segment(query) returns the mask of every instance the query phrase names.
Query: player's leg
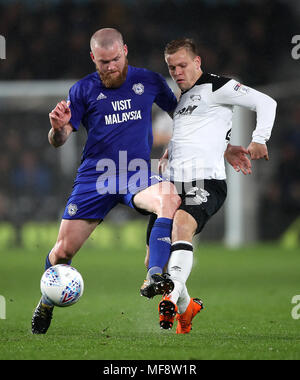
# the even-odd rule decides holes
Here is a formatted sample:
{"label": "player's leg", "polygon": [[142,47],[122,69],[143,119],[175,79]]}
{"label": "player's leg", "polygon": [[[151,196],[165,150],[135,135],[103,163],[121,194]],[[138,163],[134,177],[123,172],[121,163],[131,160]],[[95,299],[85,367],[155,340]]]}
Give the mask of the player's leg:
{"label": "player's leg", "polygon": [[115,194],[105,193],[99,193],[95,184],[99,176],[95,176],[94,181],[90,180],[86,183],[81,180],[74,185],[72,193],[68,200],[62,219],[56,243],[47,256],[46,261],[45,269],[53,265],[60,263],[70,263],[72,259],[90,235],[108,213],[118,202]]}
{"label": "player's leg", "polygon": [[[177,333],[188,333],[191,329],[191,322],[195,315],[203,308],[203,304],[201,300],[197,298],[190,298],[185,284],[191,272],[193,261],[193,252],[192,239],[195,234],[200,233],[212,215],[214,215],[221,207],[226,199],[227,189],[225,181],[212,180],[204,181],[203,188],[193,186],[190,190],[186,192],[185,198],[175,216],[173,225],[172,238],[172,251],[167,270],[170,274],[175,288],[166,301],[172,310],[175,304],[178,308],[177,321],[178,319]],[[160,321],[164,319],[164,315],[160,315]],[[164,314],[166,310],[166,305],[164,305]],[[169,321],[169,314],[165,320]]]}
{"label": "player's leg", "polygon": [[164,329],[171,329],[175,318],[176,313],[180,313],[185,312],[188,307],[190,302],[190,298],[185,285],[191,271],[193,263],[193,249],[192,240],[198,225],[194,217],[185,211],[180,209],[176,212],[173,223],[171,255],[168,263],[167,270],[174,284],[174,290],[168,295],[164,296],[162,301],[159,304],[160,327]]}
{"label": "player's leg", "polygon": [[78,251],[94,230],[99,224],[100,220],[88,219],[78,219],[72,220],[62,219],[57,240],[54,246],[50,252],[48,256],[48,261],[50,265],[54,265],[62,263],[69,263]]}
{"label": "player's leg", "polygon": [[[173,325],[176,313],[177,313],[178,326],[176,332],[179,333],[185,333],[190,331],[191,327],[191,320],[203,307],[202,301],[195,298],[190,298],[185,283],[186,279],[180,279],[180,281],[176,281],[176,286],[173,292],[170,294],[175,302],[169,302],[169,297],[165,296],[163,300],[159,305],[160,323],[161,328],[170,329]],[[195,223],[197,223],[193,217],[184,211],[178,210],[175,215],[174,230],[171,237],[176,241],[180,240],[183,241],[192,242],[193,232],[195,228]],[[155,219],[156,218],[151,214],[147,229],[146,242],[147,240],[146,249],[145,266],[148,267],[149,259],[149,239]],[[186,226],[186,230],[180,228],[176,228],[177,223]]]}
{"label": "player's leg", "polygon": [[161,273],[163,268],[167,262],[170,254],[171,233],[173,217],[181,202],[181,200],[177,193],[175,186],[171,182],[164,181],[151,186],[135,195],[133,200],[136,208],[145,210],[151,213],[155,213],[157,217],[155,221],[154,219],[149,240],[149,245],[150,253],[148,270],[150,270],[150,275],[156,273]]}
{"label": "player's leg", "polygon": [[[53,265],[61,263],[66,263],[70,264],[70,261],[78,251],[99,223],[101,220],[69,220],[63,219],[61,223],[56,243],[46,258],[46,262],[45,269]],[[45,334],[49,328],[52,318],[54,306],[50,304],[47,300],[42,297],[39,302],[34,312],[32,319],[32,334]]]}
{"label": "player's leg", "polygon": [[[191,330],[192,320],[195,316],[203,307],[203,302],[197,298],[191,298],[186,287],[186,282],[191,272],[193,261],[193,249],[192,240],[199,227],[198,223],[193,216],[183,210],[178,210],[174,219],[174,225],[172,233],[172,241],[171,256],[168,265],[168,271],[174,284],[174,289],[167,299],[178,307],[176,318],[178,322],[176,333],[187,333]],[[164,319],[162,315],[160,319]]]}
{"label": "player's leg", "polygon": [[171,255],[168,263],[167,270],[173,281],[175,286],[172,294],[171,300],[176,303],[183,289],[192,269],[193,261],[193,247],[192,240],[198,226],[197,222],[192,215],[181,209],[175,213],[172,234],[172,238]]}
{"label": "player's leg", "polygon": [[[142,286],[140,290],[140,294],[150,298],[158,294],[163,294],[165,290],[171,291],[173,288],[173,283],[170,283],[168,276],[165,272],[167,265],[165,265],[163,269],[163,275],[155,274],[153,278],[147,277]],[[148,224],[147,230],[146,241],[146,254],[145,258],[144,263],[148,270],[149,264],[149,259],[150,255],[149,242],[152,229],[155,221],[157,217],[155,214],[151,214]]]}
{"label": "player's leg", "polygon": [[[105,197],[100,195],[95,188],[94,183],[90,182],[86,183],[79,181],[74,187],[71,195],[68,200],[62,219],[56,243],[49,253],[46,259],[45,270],[58,263],[66,263],[70,264],[71,260],[87,239],[95,228],[104,217],[109,210],[115,203],[108,202]],[[50,326],[53,310],[53,306],[46,300],[42,298],[39,303],[34,312],[32,320],[32,332],[35,334],[45,334]]]}
{"label": "player's leg", "polygon": [[146,232],[146,254],[145,258],[144,263],[147,269],[148,269],[149,263],[149,258],[150,254],[149,249],[149,244],[151,232],[154,224],[157,218],[158,217],[154,214],[151,214],[149,218],[149,219]]}
{"label": "player's leg", "polygon": [[150,298],[156,294],[160,294],[171,290],[172,284],[166,276],[162,276],[163,269],[168,261],[170,254],[172,220],[175,213],[181,202],[181,200],[177,193],[175,186],[171,182],[164,181],[151,186],[144,190],[134,196],[134,203],[136,208],[145,210],[156,215],[157,217],[152,217],[153,222],[151,228],[151,233],[149,239],[149,258],[147,278],[142,287],[140,294]]}

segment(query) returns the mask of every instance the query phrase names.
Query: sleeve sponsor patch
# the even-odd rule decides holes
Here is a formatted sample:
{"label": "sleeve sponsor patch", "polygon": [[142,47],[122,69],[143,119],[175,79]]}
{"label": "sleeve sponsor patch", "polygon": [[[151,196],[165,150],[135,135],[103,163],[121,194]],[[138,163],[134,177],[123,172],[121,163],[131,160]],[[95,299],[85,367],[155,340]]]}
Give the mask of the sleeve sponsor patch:
{"label": "sleeve sponsor patch", "polygon": [[245,86],[240,83],[238,83],[234,86],[234,90],[243,94],[245,94],[249,93],[250,89],[249,88]]}

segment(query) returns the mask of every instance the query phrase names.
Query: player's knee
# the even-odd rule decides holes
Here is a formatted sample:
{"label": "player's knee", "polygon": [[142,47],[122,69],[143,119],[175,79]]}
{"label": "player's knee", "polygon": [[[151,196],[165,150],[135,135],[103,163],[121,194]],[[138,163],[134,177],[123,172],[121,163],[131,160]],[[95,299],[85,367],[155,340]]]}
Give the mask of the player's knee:
{"label": "player's knee", "polygon": [[196,229],[197,226],[189,224],[190,223],[181,223],[175,222],[177,223],[173,223],[172,232],[172,242],[179,240],[187,241],[191,241],[195,233]]}
{"label": "player's knee", "polygon": [[160,212],[162,216],[173,218],[174,215],[181,203],[181,201],[180,197],[176,194],[172,194],[168,195],[162,195],[161,197],[160,208]]}
{"label": "player's knee", "polygon": [[176,188],[173,183],[167,182],[163,182],[159,184],[159,195],[156,199],[155,210],[156,214],[163,217],[173,218],[176,211],[181,203],[181,199],[177,192]]}
{"label": "player's knee", "polygon": [[180,196],[177,194],[175,194],[171,196],[170,203],[171,203],[170,206],[174,212],[178,209],[181,204],[182,201],[181,200]]}

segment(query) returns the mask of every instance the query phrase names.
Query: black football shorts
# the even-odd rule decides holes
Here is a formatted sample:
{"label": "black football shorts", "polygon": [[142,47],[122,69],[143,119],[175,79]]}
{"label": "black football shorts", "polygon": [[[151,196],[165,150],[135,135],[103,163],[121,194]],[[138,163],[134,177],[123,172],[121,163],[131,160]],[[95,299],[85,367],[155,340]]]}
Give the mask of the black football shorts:
{"label": "black football shorts", "polygon": [[190,214],[197,221],[197,228],[195,234],[200,233],[207,222],[223,205],[227,195],[227,185],[225,180],[218,180],[213,179],[209,180],[199,180],[187,183],[180,183],[176,182],[174,183],[181,198],[182,202],[179,208]]}
{"label": "black football shorts", "polygon": [[[174,182],[178,193],[180,195],[182,202],[179,208],[190,214],[197,221],[197,228],[195,234],[200,233],[210,218],[222,207],[227,195],[227,185],[225,180],[218,180],[212,179],[210,180],[198,180],[191,182]],[[149,246],[149,240],[152,228],[157,217],[155,214],[151,214],[148,225],[146,239]]]}

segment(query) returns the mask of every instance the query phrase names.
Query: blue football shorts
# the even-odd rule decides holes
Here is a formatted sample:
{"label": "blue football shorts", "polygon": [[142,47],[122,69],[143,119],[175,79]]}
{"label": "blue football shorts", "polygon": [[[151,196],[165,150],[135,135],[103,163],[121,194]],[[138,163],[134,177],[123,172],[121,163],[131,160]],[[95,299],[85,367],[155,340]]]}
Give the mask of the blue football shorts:
{"label": "blue football shorts", "polygon": [[133,199],[134,195],[143,190],[153,185],[166,180],[160,176],[150,171],[143,171],[143,172],[113,176],[98,175],[78,175],[73,186],[72,192],[67,202],[62,218],[71,220],[76,219],[99,219],[103,220],[108,213],[118,204],[123,204],[135,209],[144,215],[151,214],[145,210],[138,209],[134,204]]}

